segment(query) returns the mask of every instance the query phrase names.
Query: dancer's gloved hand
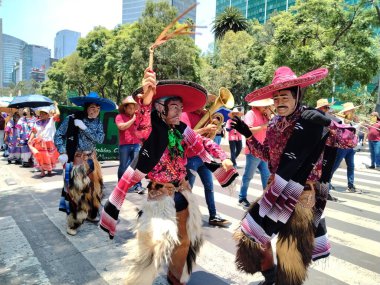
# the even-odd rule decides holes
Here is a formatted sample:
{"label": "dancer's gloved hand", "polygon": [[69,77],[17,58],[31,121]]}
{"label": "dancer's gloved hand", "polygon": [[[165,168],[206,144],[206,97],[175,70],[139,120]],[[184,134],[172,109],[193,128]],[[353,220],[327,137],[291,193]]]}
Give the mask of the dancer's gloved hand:
{"label": "dancer's gloved hand", "polygon": [[74,125],[83,130],[87,129],[87,127],[82,120],[78,119],[75,119],[74,121]]}
{"label": "dancer's gloved hand", "polygon": [[59,162],[63,165],[68,161],[68,157],[67,154],[61,154],[58,158]]}
{"label": "dancer's gloved hand", "polygon": [[252,135],[252,133],[247,124],[238,117],[236,116],[232,119],[231,126],[232,128],[236,130],[241,134],[245,136],[246,138],[250,138]]}
{"label": "dancer's gloved hand", "polygon": [[316,124],[323,126],[329,126],[331,122],[331,119],[330,119],[319,111],[317,110],[306,110],[301,114],[301,118],[308,120]]}

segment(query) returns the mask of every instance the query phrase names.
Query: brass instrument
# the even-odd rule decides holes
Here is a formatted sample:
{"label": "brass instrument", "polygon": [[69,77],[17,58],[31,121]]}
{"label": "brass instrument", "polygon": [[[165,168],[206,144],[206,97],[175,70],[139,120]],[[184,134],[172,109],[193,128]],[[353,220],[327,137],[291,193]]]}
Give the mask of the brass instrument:
{"label": "brass instrument", "polygon": [[[219,94],[213,104],[210,108],[197,124],[194,128],[195,131],[206,126],[209,124],[214,124],[218,127],[216,131],[210,134],[206,134],[203,136],[213,139],[218,131],[222,127],[224,120],[224,116],[221,114],[216,112],[219,108],[223,106],[229,109],[233,108],[235,103],[234,98],[231,92],[225,87],[221,87],[219,90]],[[220,123],[215,123],[217,119]]]}
{"label": "brass instrument", "polygon": [[[348,119],[344,114],[335,114],[336,117],[340,119],[343,119],[344,123],[349,124],[351,123],[360,125],[364,127],[364,128],[368,130],[369,127],[371,127],[379,131],[380,131],[380,129],[378,128],[373,127],[372,124],[371,125],[373,118],[371,117],[370,121],[371,123],[369,123],[365,121],[356,121]],[[361,130],[358,131],[364,133],[366,133]],[[375,118],[376,120],[376,117]]]}

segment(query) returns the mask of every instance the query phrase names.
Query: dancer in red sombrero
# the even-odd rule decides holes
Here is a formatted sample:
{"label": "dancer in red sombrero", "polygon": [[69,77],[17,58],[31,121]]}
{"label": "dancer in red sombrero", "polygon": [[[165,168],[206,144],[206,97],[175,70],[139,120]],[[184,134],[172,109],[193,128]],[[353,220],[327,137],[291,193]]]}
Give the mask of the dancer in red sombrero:
{"label": "dancer in red sombrero", "polygon": [[128,189],[146,176],[150,181],[148,185],[148,201],[142,206],[136,226],[136,238],[129,241],[128,269],[126,279],[126,284],[141,284],[150,285],[164,265],[168,264],[168,271],[167,278],[170,284],[178,285],[186,283],[190,277],[196,256],[202,243],[201,227],[202,223],[201,215],[186,176],[187,150],[195,153],[204,161],[211,164],[214,159],[220,159],[221,163],[214,172],[225,178],[235,177],[236,172],[227,156],[216,143],[209,139],[204,138],[180,121],[181,112],[190,112],[200,108],[206,103],[207,93],[203,87],[192,82],[181,80],[164,80],[157,83],[153,71],[147,69],[144,74],[143,87],[137,90],[133,95],[142,94],[143,100],[139,103],[150,110],[145,111],[145,116],[151,120],[151,131],[149,136],[142,145],[138,158],[126,170],[105,205],[101,216],[100,227],[107,232],[112,239],[115,235],[117,220]]}
{"label": "dancer in red sombrero", "polygon": [[[238,118],[234,118],[233,127],[247,138],[247,144],[252,154],[268,162],[271,175],[263,195],[251,205],[241,223],[240,229],[234,234],[238,243],[237,247],[236,262],[239,269],[252,274],[259,271],[264,275],[265,281],[261,284],[278,284],[289,285],[302,284],[307,276],[307,269],[311,261],[328,256],[330,251],[330,247],[327,237],[325,222],[322,215],[326,202],[328,191],[328,183],[335,157],[331,155],[335,147],[348,148],[354,144],[355,132],[352,128],[345,128],[325,116],[323,112],[302,105],[303,88],[322,80],[328,73],[327,69],[321,68],[298,77],[294,73],[289,67],[280,67],[275,72],[272,84],[254,91],[246,96],[245,100],[249,102],[273,97],[275,107],[278,115],[271,119],[268,126],[266,138],[262,144],[253,136],[248,126]],[[277,269],[274,263],[271,241],[278,234],[277,248]]]}

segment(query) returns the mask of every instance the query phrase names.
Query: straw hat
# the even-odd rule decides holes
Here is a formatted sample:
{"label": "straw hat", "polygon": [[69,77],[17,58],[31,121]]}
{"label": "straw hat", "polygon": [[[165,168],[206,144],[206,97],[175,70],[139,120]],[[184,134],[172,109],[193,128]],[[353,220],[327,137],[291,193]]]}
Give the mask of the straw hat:
{"label": "straw hat", "polygon": [[331,103],[328,102],[328,99],[324,98],[320,99],[317,102],[317,104],[315,108],[318,109],[325,106],[330,106],[334,104],[333,102]]}
{"label": "straw hat", "polygon": [[270,98],[266,98],[268,99],[264,99],[255,101],[249,103],[248,105],[254,107],[265,107],[273,105],[274,103],[273,99]]}
{"label": "straw hat", "polygon": [[337,114],[342,114],[346,112],[360,107],[362,105],[354,106],[355,105],[351,102],[347,102],[343,104],[342,103],[343,109]]}
{"label": "straw hat", "polygon": [[38,117],[39,115],[40,117],[40,113],[43,112],[47,113],[48,115],[53,109],[49,106],[45,106],[43,107],[35,108],[34,111]]}
{"label": "straw hat", "polygon": [[133,96],[127,96],[121,103],[118,108],[119,113],[123,113],[123,114],[125,113],[124,108],[125,105],[130,104],[135,104],[136,107],[137,107],[136,105],[138,105],[136,101],[134,100]]}
{"label": "straw hat", "polygon": [[239,110],[239,109],[235,107],[229,114],[228,112],[228,116],[231,118],[235,117],[236,116],[241,117],[244,113],[240,111]]}
{"label": "straw hat", "polygon": [[328,69],[324,68],[320,68],[307,73],[301,76],[297,77],[295,73],[287,66],[283,66],[278,68],[275,72],[274,77],[271,84],[256,90],[250,93],[245,97],[245,101],[250,102],[254,101],[273,97],[273,93],[279,90],[288,89],[292,87],[298,86],[302,88],[313,84],[325,78],[328,74]]}

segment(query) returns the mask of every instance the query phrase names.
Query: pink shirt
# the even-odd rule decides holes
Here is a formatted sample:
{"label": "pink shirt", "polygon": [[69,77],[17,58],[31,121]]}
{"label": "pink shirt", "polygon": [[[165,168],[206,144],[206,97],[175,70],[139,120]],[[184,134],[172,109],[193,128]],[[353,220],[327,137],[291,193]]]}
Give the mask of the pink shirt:
{"label": "pink shirt", "polygon": [[[147,105],[143,105],[142,100],[138,99],[137,101],[139,105],[138,109],[135,113],[136,119],[132,125],[128,129],[124,130],[119,130],[119,145],[132,144],[140,144],[147,139],[151,131],[151,123],[150,119],[151,109],[151,104]],[[129,121],[132,117],[125,114],[118,114],[115,119],[115,123],[125,123]]]}
{"label": "pink shirt", "polygon": [[[118,129],[119,135],[119,145],[133,144],[137,144],[141,143],[141,140],[136,136],[137,126],[135,122],[130,126],[130,127],[124,130],[122,130]],[[118,114],[115,119],[115,124],[125,123],[131,120],[133,118],[132,117],[125,114]]]}
{"label": "pink shirt", "polygon": [[[203,147],[214,157],[218,158],[223,161],[223,160],[227,158],[227,156],[223,150],[216,143],[209,139],[201,136],[197,134],[201,139]],[[203,116],[202,114],[197,114],[190,112],[182,112],[180,120],[192,129],[194,128],[195,126],[200,120]],[[197,148],[190,148],[186,150],[186,157],[192,157],[200,155],[194,150]],[[192,130],[190,131],[195,134],[196,133]]]}
{"label": "pink shirt", "polygon": [[[203,116],[202,114],[197,114],[193,112],[183,112],[181,115],[180,120],[192,129],[194,129],[194,128],[199,121],[200,121]],[[187,156],[190,157],[196,156],[196,154],[190,150],[190,151],[187,152]]]}
{"label": "pink shirt", "polygon": [[188,126],[193,129],[196,125],[201,119],[203,116],[202,114],[198,114],[191,112],[183,112],[181,115],[180,120]]}
{"label": "pink shirt", "polygon": [[229,141],[240,141],[242,140],[242,136],[239,132],[234,129],[231,129],[231,125],[232,119],[228,119],[226,124],[226,128],[228,131],[229,129],[228,134]]}
{"label": "pink shirt", "polygon": [[368,126],[368,140],[371,141],[380,141],[380,121],[376,121],[378,122],[370,126]]}
{"label": "pink shirt", "polygon": [[[268,123],[268,119],[257,109],[253,108],[249,111],[248,111],[244,117],[244,121],[251,129],[251,127],[255,127]],[[263,143],[266,137],[266,129],[262,129],[254,134],[253,136],[261,143]],[[246,146],[244,151],[245,155],[250,153],[248,146]]]}

